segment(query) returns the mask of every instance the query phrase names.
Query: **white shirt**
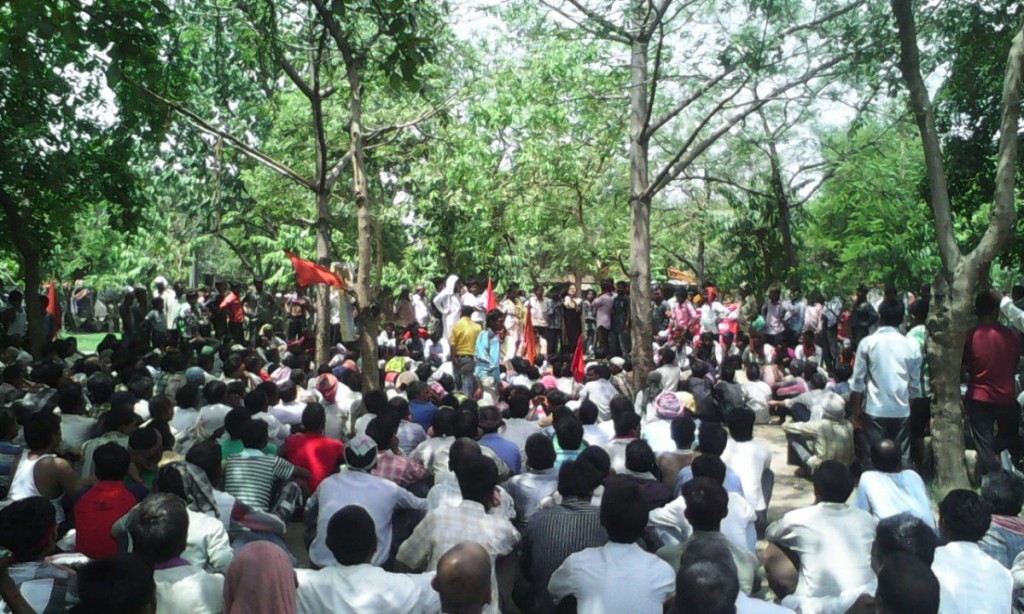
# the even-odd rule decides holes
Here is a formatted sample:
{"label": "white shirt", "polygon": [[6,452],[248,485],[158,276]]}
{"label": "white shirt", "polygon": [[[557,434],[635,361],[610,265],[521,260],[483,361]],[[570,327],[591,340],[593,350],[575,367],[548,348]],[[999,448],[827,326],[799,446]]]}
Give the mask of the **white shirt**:
{"label": "white shirt", "polygon": [[320,484],[311,502],[315,501],[318,508],[316,535],[309,550],[310,560],[317,565],[323,567],[337,563],[325,544],[328,523],[336,512],[349,505],[357,505],[364,508],[374,520],[377,536],[377,549],[372,561],[373,565],[380,566],[385,563],[390,553],[392,537],[392,515],[396,508],[427,510],[427,501],[416,496],[391,481],[363,472],[343,469],[342,471],[327,478]]}
{"label": "white shirt", "polygon": [[865,411],[869,416],[884,418],[906,418],[910,416],[909,400],[920,396],[920,373],[922,358],[919,343],[905,337],[894,327],[882,326],[875,333],[863,339],[858,347],[851,385],[851,391],[866,392]]}
{"label": "white shirt", "polygon": [[543,432],[541,428],[536,422],[521,418],[508,418],[505,422],[500,433],[503,438],[517,445],[525,460],[525,449],[526,441],[531,435]]}
{"label": "white shirt", "polygon": [[[727,516],[720,524],[720,532],[735,545],[756,553],[756,532],[755,525],[756,513],[743,496],[733,492],[728,492],[728,501]],[[664,541],[684,541],[692,532],[692,528],[685,516],[686,503],[682,495],[663,507],[651,511],[649,515],[649,525],[654,527]]]}
{"label": "white shirt", "polygon": [[645,552],[638,545],[610,542],[604,546],[587,549],[569,556],[561,566],[553,572],[547,589],[556,601],[570,595],[577,596],[578,611],[590,614],[615,614],[627,612],[634,614],[660,614],[663,610],[663,603],[675,590],[675,575],[671,567],[655,555]]}
{"label": "white shirt", "polygon": [[414,574],[389,573],[378,567],[366,564],[346,566],[334,564],[319,570],[297,569],[297,611],[301,614],[320,614],[326,612],[341,614],[390,614],[394,612],[440,612],[439,596],[430,585],[434,573]]}
{"label": "white shirt", "polygon": [[625,460],[626,448],[636,438],[629,438],[627,439],[613,439],[606,444],[601,446],[608,454],[610,458],[612,471],[616,473],[622,473],[626,472]]}
{"label": "white shirt", "polygon": [[658,419],[643,425],[642,438],[648,442],[655,454],[676,451],[676,445],[671,436],[671,420]]}
{"label": "white shirt", "polygon": [[[430,490],[427,497],[428,511],[444,506],[457,507],[462,503],[462,494],[457,479],[454,474],[449,472],[441,477]],[[494,515],[500,514],[510,521],[514,520],[517,514],[514,498],[500,485],[497,489],[499,493],[500,506],[488,509],[487,513]]]}
{"label": "white shirt", "polygon": [[[583,425],[584,435],[584,440],[590,445],[603,446],[609,442],[614,434],[613,429],[611,434],[599,424],[591,424],[589,425]],[[603,424],[612,425],[611,421]]]}
{"label": "white shirt", "polygon": [[548,323],[546,318],[547,314],[547,310],[551,301],[545,297],[539,299],[535,296],[531,296],[528,301],[527,305],[530,310],[531,321],[534,327],[547,327]]}
{"label": "white shirt", "polygon": [[417,293],[413,293],[411,300],[414,310],[415,318],[418,325],[424,328],[428,326],[430,316],[428,307],[424,298]]}
{"label": "white shirt", "polygon": [[769,402],[772,398],[772,390],[769,384],[760,380],[755,381],[749,381],[741,385],[746,408],[755,412],[755,422],[761,424],[766,423],[770,420]]}
{"label": "white shirt", "polygon": [[307,405],[297,399],[291,402],[282,403],[270,409],[270,414],[277,419],[280,423],[288,425],[301,424],[302,413]]}
{"label": "white shirt", "polygon": [[701,332],[709,332],[719,335],[718,323],[722,320],[727,319],[735,319],[736,316],[727,308],[717,301],[710,303],[704,302],[699,308]]}
{"label": "white shirt", "polygon": [[528,471],[512,477],[506,482],[505,487],[513,498],[516,508],[516,515],[524,526],[528,521],[529,517],[538,509],[542,501],[556,490],[558,485],[558,475],[554,467],[540,471]]}
{"label": "white shirt", "polygon": [[799,579],[794,598],[838,596],[845,591],[858,588],[872,581],[875,576],[870,564],[870,555],[875,536],[876,519],[862,510],[844,504],[824,502],[789,512],[766,529],[766,540],[792,550],[800,559]]}
{"label": "white shirt", "polygon": [[887,473],[879,471],[867,471],[861,474],[853,505],[870,513],[879,520],[902,513],[908,512],[919,518],[934,529],[937,527],[931,507],[931,502],[923,480],[917,473],[911,470],[905,470],[898,473]]}
{"label": "white shirt", "polygon": [[794,611],[786,607],[770,602],[750,597],[740,591],[735,602],[736,610],[736,614],[793,614]]}
{"label": "white shirt", "polygon": [[189,408],[175,407],[172,419],[170,420],[169,425],[180,433],[184,432],[195,425],[199,417],[199,411],[194,408]]}
{"label": "white shirt", "polygon": [[994,613],[1010,613],[1012,608],[1013,580],[1009,570],[980,549],[976,543],[957,541],[935,549],[934,558],[931,569],[940,583],[940,614],[964,614],[976,612]]}
{"label": "white shirt", "polygon": [[289,426],[282,424],[275,416],[263,411],[252,415],[252,419],[264,421],[268,424],[268,436],[269,442],[279,447],[283,444],[285,439],[291,434],[291,430]]}
{"label": "white shirt", "polygon": [[483,294],[479,295],[475,295],[469,292],[467,292],[461,296],[462,307],[473,307],[474,311],[471,317],[472,321],[483,326],[486,318],[486,298]]}
{"label": "white shirt", "polygon": [[62,449],[80,449],[85,442],[91,438],[91,434],[97,423],[96,419],[74,414],[63,414],[61,417],[61,432],[63,444]]}
{"label": "white shirt", "polygon": [[226,529],[223,522],[212,516],[192,510],[188,510],[189,521],[186,548],[181,557],[198,568],[217,573],[226,573],[234,555]]}
{"label": "white shirt", "polygon": [[745,498],[756,511],[766,510],[767,506],[762,489],[762,477],[765,470],[770,469],[771,459],[771,451],[765,443],[755,440],[743,442],[738,442],[730,438],[721,457],[722,461],[739,476]]}
{"label": "white shirt", "polygon": [[448,467],[449,450],[456,439],[452,436],[431,437],[424,441],[416,447],[409,457],[419,462],[437,479],[441,475],[449,472]]}
{"label": "white shirt", "polygon": [[590,399],[598,408],[598,421],[601,422],[611,420],[610,409],[610,402],[618,393],[617,389],[607,380],[599,378],[588,382],[583,386],[580,392],[580,400]]}
{"label": "white shirt", "polygon": [[830,390],[810,390],[795,397],[784,401],[785,407],[791,407],[795,404],[802,404],[806,406],[810,413],[809,421],[814,421],[823,420],[825,413],[825,409],[830,406],[836,408],[835,413],[841,413],[845,408],[846,403],[842,396]]}
{"label": "white shirt", "polygon": [[157,570],[154,571],[157,599],[156,614],[220,614],[223,610],[224,575],[207,573],[199,568],[190,565]]}
{"label": "white shirt", "polygon": [[675,364],[665,364],[658,367],[655,371],[661,375],[662,392],[676,392],[680,380],[681,374],[680,368]]}

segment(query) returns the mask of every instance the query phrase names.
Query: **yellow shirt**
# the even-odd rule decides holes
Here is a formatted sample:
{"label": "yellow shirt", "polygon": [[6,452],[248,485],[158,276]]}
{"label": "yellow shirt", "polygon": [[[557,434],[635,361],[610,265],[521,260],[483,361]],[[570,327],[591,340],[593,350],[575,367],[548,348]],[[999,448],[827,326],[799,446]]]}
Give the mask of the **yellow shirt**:
{"label": "yellow shirt", "polygon": [[475,352],[475,346],[477,337],[482,330],[481,326],[472,321],[470,318],[464,317],[459,319],[453,327],[449,341],[450,342],[452,354],[456,356],[473,356]]}

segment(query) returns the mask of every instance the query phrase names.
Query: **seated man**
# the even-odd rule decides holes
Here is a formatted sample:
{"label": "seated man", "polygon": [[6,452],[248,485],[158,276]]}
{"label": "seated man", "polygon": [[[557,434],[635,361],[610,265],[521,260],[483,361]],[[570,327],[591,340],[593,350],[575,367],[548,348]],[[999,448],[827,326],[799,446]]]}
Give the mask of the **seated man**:
{"label": "seated man", "polygon": [[809,477],[820,464],[827,460],[836,460],[849,467],[855,459],[854,442],[854,428],[845,416],[845,404],[840,396],[835,395],[835,401],[824,403],[822,409],[822,418],[819,420],[783,422],[782,428],[785,433],[790,452],[790,464],[798,465],[797,474],[801,477]]}
{"label": "seated man", "polygon": [[719,529],[728,512],[728,495],[721,484],[710,478],[696,478],[683,486],[683,496],[686,502],[685,515],[693,530],[687,540],[678,544],[666,546],[658,551],[658,556],[673,566],[674,571],[680,571],[680,556],[685,554],[689,548],[701,543],[708,542],[721,545],[728,549],[737,570],[740,588],[748,596],[760,587],[759,571],[760,563],[755,554],[744,546],[737,545],[723,535]]}
{"label": "seated man", "polygon": [[357,505],[350,505],[340,509],[331,516],[326,526],[325,545],[333,557],[333,561],[319,570],[297,570],[298,589],[297,596],[298,612],[313,614],[324,612],[437,612],[440,605],[437,594],[431,588],[431,574],[403,574],[387,572],[372,563],[377,551],[377,532],[373,519],[365,509]]}
{"label": "seated man", "polygon": [[494,598],[492,594],[489,579],[491,572],[491,563],[487,551],[474,542],[463,542],[454,546],[441,557],[432,585],[439,595],[442,612],[456,612],[468,614],[479,614],[489,605]]}
{"label": "seated man", "polygon": [[690,557],[685,557],[675,581],[675,595],[671,612],[675,614],[735,614],[740,611],[737,605],[742,594],[734,565],[728,560],[723,558],[707,559],[697,559]]}
{"label": "seated man", "polygon": [[648,512],[641,498],[639,486],[627,482],[611,481],[606,485],[601,504],[601,521],[609,536],[609,544],[570,555],[552,575],[547,589],[556,602],[574,596],[580,612],[662,612],[663,604],[674,591],[674,573],[671,567],[654,555],[643,551],[637,543],[647,524]]}
{"label": "seated man", "polygon": [[408,487],[413,484],[423,481],[427,475],[427,471],[421,463],[404,455],[399,446],[398,431],[399,421],[397,417],[389,412],[385,412],[373,418],[367,426],[365,434],[377,443],[378,457],[372,474],[391,481],[403,487]]}
{"label": "seated man", "polygon": [[78,594],[81,609],[85,612],[117,612],[123,614],[151,614],[157,611],[156,588],[153,568],[136,555],[119,555],[91,562],[77,569]]}
{"label": "seated man", "polygon": [[526,442],[526,471],[512,478],[505,484],[516,505],[517,526],[523,531],[527,525],[530,517],[537,509],[544,498],[552,494],[558,487],[558,476],[555,472],[554,465],[556,455],[551,440],[541,432],[530,435]]}
{"label": "seated man", "polygon": [[727,445],[721,456],[723,462],[739,476],[744,496],[754,509],[762,526],[766,523],[767,513],[767,506],[770,501],[774,477],[771,471],[771,452],[766,443],[754,439],[753,432],[755,415],[753,411],[741,408],[730,412],[725,416],[730,435]]}
{"label": "seated man", "polygon": [[647,506],[649,511],[662,507],[672,501],[674,497],[672,489],[661,482],[655,474],[658,470],[654,451],[646,440],[635,439],[626,446],[625,455],[625,470],[619,474],[616,479],[634,482],[641,488],[642,497]]}
{"label": "seated man", "polygon": [[870,513],[878,520],[904,512],[910,512],[934,528],[935,522],[931,510],[931,503],[924,482],[916,472],[908,469],[901,471],[901,452],[896,442],[890,439],[883,439],[871,445],[871,458],[873,470],[862,472],[853,505]]}
{"label": "seated man", "polygon": [[115,555],[118,551],[117,543],[110,531],[114,524],[144,498],[146,489],[139,487],[131,491],[124,482],[130,463],[130,453],[116,443],[108,443],[96,449],[93,456],[96,476],[99,481],[79,497],[75,505],[76,551],[92,559],[100,559]]}
{"label": "seated man", "polygon": [[[444,506],[458,507],[463,499],[456,473],[458,465],[466,458],[470,456],[483,454],[481,447],[476,441],[467,437],[458,437],[450,446],[446,459],[447,465],[444,472],[428,493],[427,500],[429,511]],[[497,485],[496,490],[501,505],[488,510],[488,514],[500,514],[512,522],[516,519],[517,514],[514,500],[503,487]]]}
{"label": "seated man", "polygon": [[67,570],[53,565],[45,559],[56,551],[57,527],[55,510],[49,501],[41,496],[23,498],[0,509],[0,547],[9,550],[12,563],[7,571],[34,612],[64,612],[75,600],[69,592],[74,575]]}
{"label": "seated man", "polygon": [[[727,432],[719,422],[701,422],[698,434],[697,452],[701,455],[711,455],[721,458],[727,446],[729,440]],[[740,476],[732,469],[726,465],[726,475],[724,483],[726,490],[744,496],[744,489]],[[675,485],[675,494],[679,496],[683,484],[694,477],[691,465],[680,470]]]}
{"label": "seated man", "polygon": [[[770,544],[765,553],[765,565],[770,585],[778,598],[793,595],[793,606],[788,599],[785,604],[790,607],[798,606],[801,599],[838,596],[845,591],[862,587],[874,578],[870,557],[877,521],[865,511],[846,505],[854,485],[849,469],[837,461],[827,461],[820,465],[813,477],[815,498],[814,505],[789,512],[767,527],[766,538]],[[791,558],[799,570],[798,582],[794,583],[779,570],[788,569]]]}
{"label": "seated man", "polygon": [[[940,610],[940,584],[932,570],[921,560],[908,553],[896,553],[886,559],[878,573],[878,586],[874,611],[880,614],[938,614]],[[941,601],[942,611],[949,611],[945,603]],[[972,609],[979,612],[987,610]]]}
{"label": "seated man", "polygon": [[70,529],[65,522],[64,503],[65,496],[73,497],[79,491],[79,482],[70,464],[55,454],[61,443],[61,419],[57,415],[41,411],[32,415],[29,419],[24,431],[27,449],[23,453],[16,466],[8,495],[9,499],[16,501],[36,496],[42,496],[49,500],[53,506],[61,534]]}
{"label": "seated man", "polygon": [[427,502],[388,480],[370,474],[378,459],[376,443],[365,435],[356,435],[345,449],[345,459],[349,469],[327,477],[307,503],[305,519],[307,540],[310,545],[310,558],[313,563],[323,568],[336,562],[327,542],[329,523],[338,511],[351,506],[359,506],[369,513],[376,531],[374,543],[375,551],[371,560],[372,565],[382,566],[389,560],[392,548],[392,518],[397,509],[426,510]]}
{"label": "seated man", "polygon": [[[481,454],[468,456],[455,469],[463,499],[458,507],[444,506],[431,510],[398,551],[397,562],[405,568],[416,571],[435,570],[442,555],[455,545],[469,538],[478,543],[490,554],[495,572],[491,576],[492,595],[508,595],[510,587],[498,592],[498,570],[512,560],[503,558],[512,553],[521,536],[508,520],[500,515],[489,514],[488,510],[498,506],[495,488],[498,477],[497,465],[492,459]],[[494,599],[485,611],[498,613],[498,599]]]}
{"label": "seated man", "polygon": [[[224,490],[255,510],[273,513],[284,520],[289,519],[302,497],[301,488],[291,480],[295,478],[305,480],[309,478],[309,471],[295,466],[283,458],[267,455],[262,450],[268,446],[268,423],[258,420],[250,420],[244,425],[242,435],[244,450],[226,461],[223,474],[224,480]],[[278,493],[272,501],[276,488]]]}
{"label": "seated man", "polygon": [[941,534],[947,544],[936,549],[932,569],[942,589],[942,610],[952,612],[1011,612],[1014,581],[1009,571],[980,548],[978,543],[985,535],[991,524],[991,514],[982,499],[973,491],[958,489],[950,492],[942,501],[939,508],[939,525]]}
{"label": "seated man", "polygon": [[145,499],[138,507],[130,528],[134,552],[155,568],[156,594],[160,612],[186,612],[200,614],[217,614],[223,611],[224,577],[218,574],[209,573],[186,562],[181,556],[186,547],[189,519],[185,504],[179,497],[170,494],[154,493]]}
{"label": "seated man", "polygon": [[692,449],[696,439],[696,422],[691,414],[684,414],[671,420],[670,426],[671,436],[675,447],[674,451],[657,454],[659,469],[662,475],[662,483],[674,490],[679,473],[691,464],[698,454]]}
{"label": "seated man", "polygon": [[987,532],[979,544],[980,548],[1008,569],[1013,568],[1013,562],[1017,555],[1024,551],[1024,518],[1019,517],[1024,502],[1024,481],[1004,471],[986,473],[982,480],[981,497],[990,506],[992,513],[992,522]]}

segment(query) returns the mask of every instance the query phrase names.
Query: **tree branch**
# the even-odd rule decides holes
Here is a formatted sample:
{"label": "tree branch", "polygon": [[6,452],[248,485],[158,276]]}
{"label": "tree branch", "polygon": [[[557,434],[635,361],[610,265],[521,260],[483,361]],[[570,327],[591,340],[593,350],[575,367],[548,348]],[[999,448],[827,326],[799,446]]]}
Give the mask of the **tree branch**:
{"label": "tree branch", "polygon": [[[605,17],[595,11],[591,10],[585,4],[579,0],[568,0],[573,6],[589,19],[600,25],[604,30],[604,37],[626,44],[632,44],[634,37],[626,28],[615,24]],[[546,0],[540,0],[546,5],[551,6]]]}
{"label": "tree branch", "polygon": [[665,114],[657,120],[650,124],[647,134],[651,136],[668,122],[678,115],[692,104],[701,98],[728,76],[734,72],[735,68],[729,68],[715,77],[693,93],[692,95],[682,101],[673,109]]}
{"label": "tree branch", "polygon": [[936,237],[945,272],[954,272],[963,256],[957,244],[953,224],[948,188],[933,108],[920,69],[920,58],[917,37],[916,25],[910,0],[891,0],[891,6],[897,22],[901,52],[899,65],[909,92],[910,104],[918,124],[924,150],[931,205],[933,210]]}

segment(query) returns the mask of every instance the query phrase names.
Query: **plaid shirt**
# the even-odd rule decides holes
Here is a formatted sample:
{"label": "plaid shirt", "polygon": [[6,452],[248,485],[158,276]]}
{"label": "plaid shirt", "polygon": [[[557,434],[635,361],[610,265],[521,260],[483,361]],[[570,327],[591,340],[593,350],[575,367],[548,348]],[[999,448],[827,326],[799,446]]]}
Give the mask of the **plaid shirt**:
{"label": "plaid shirt", "polygon": [[28,604],[34,611],[43,614],[66,612],[70,606],[76,605],[78,598],[70,591],[71,575],[68,571],[46,562],[26,562],[12,565],[9,569],[9,573],[14,582],[25,597]]}
{"label": "plaid shirt", "polygon": [[[520,535],[510,522],[501,516],[488,514],[483,505],[475,501],[463,500],[458,507],[443,506],[429,512],[398,550],[397,560],[411,569],[434,571],[439,560],[450,548],[463,541],[472,541],[481,545],[490,555],[492,564],[491,583],[492,595],[499,595],[494,571],[496,558],[511,553],[520,540]],[[483,611],[490,613],[498,613],[497,599],[493,599],[491,604]]]}
{"label": "plaid shirt", "polygon": [[405,486],[422,480],[426,477],[427,471],[421,463],[400,454],[396,454],[387,449],[378,453],[376,464],[372,471],[372,475],[389,480],[401,486]]}

